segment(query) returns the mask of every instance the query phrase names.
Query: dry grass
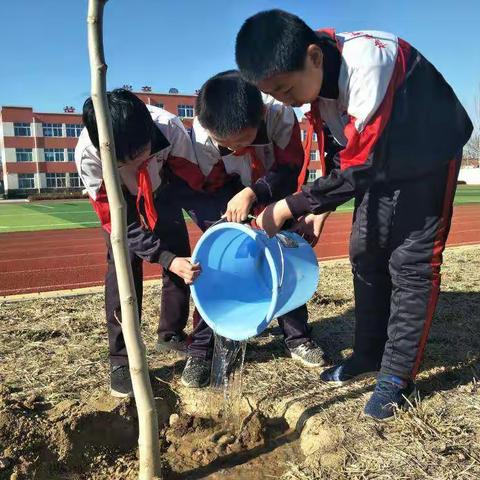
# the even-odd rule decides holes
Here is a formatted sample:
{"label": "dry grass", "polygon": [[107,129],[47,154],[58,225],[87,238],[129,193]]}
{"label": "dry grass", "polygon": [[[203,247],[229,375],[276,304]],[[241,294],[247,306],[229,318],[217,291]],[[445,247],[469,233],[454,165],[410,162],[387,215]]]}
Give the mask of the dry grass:
{"label": "dry grass", "polygon": [[[279,329],[276,325],[249,344],[245,369],[244,390],[252,405],[271,417],[285,417],[288,423],[299,431],[313,419],[319,419],[318,439],[339,427],[343,433],[342,440],[329,447],[319,448],[301,463],[294,461],[283,478],[301,480],[321,478],[344,479],[476,479],[480,478],[480,388],[476,382],[480,373],[480,247],[464,247],[447,250],[443,281],[443,290],[431,333],[423,370],[418,379],[423,399],[410,412],[402,413],[391,423],[379,425],[361,418],[362,408],[373,386],[371,380],[336,389],[320,384],[317,371],[304,368],[285,357]],[[106,387],[108,376],[108,351],[104,325],[103,294],[82,297],[52,299],[0,304],[0,382],[13,390],[11,395],[20,399],[39,394],[53,404],[65,399],[89,398]],[[309,310],[315,336],[331,355],[336,359],[349,353],[353,334],[353,304],[350,268],[345,260],[323,265],[320,289],[310,303]],[[178,380],[183,364],[173,356],[161,357],[153,351],[160,290],[156,285],[147,289],[144,302],[144,337],[147,343],[150,364],[162,384],[166,384],[181,401],[185,391],[180,388]]]}

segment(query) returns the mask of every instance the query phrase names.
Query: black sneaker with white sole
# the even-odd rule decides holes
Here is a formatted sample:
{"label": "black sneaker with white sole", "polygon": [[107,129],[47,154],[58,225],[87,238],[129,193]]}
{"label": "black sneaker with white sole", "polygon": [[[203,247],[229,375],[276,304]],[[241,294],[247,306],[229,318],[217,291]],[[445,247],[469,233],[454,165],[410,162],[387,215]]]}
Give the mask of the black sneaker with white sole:
{"label": "black sneaker with white sole", "polygon": [[133,391],[129,369],[129,367],[121,365],[122,366],[115,366],[111,367],[111,392],[110,390],[111,395],[118,398],[122,398],[133,397]]}
{"label": "black sneaker with white sole", "polygon": [[167,351],[176,352],[181,354],[185,354],[186,349],[186,345],[187,335],[183,332],[173,335],[166,339],[157,338],[156,351],[161,353],[162,352],[169,352]]}
{"label": "black sneaker with white sole", "polygon": [[211,367],[211,361],[206,359],[189,356],[188,358],[182,374],[181,381],[183,385],[189,388],[201,388],[205,387],[210,383]]}
{"label": "black sneaker with white sole", "polygon": [[296,347],[288,350],[291,358],[301,363],[305,366],[310,367],[319,367],[323,366],[327,363],[326,360],[325,354],[321,347],[317,345],[314,341],[310,339],[304,343],[299,345]]}
{"label": "black sneaker with white sole", "polygon": [[326,370],[320,375],[320,379],[325,382],[336,385],[341,385],[367,378],[376,376],[376,375],[380,369],[381,362],[363,358],[353,355],[340,363]]}

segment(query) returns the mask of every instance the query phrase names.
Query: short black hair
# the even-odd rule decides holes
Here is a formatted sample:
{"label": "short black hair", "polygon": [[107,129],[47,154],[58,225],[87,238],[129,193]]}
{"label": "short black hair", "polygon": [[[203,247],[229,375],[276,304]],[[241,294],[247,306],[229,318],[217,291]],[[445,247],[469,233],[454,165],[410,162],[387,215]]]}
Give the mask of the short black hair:
{"label": "short black hair", "polygon": [[263,118],[264,104],[260,90],[254,85],[244,80],[237,70],[230,70],[218,74],[207,80],[200,90],[196,102],[196,112],[198,120],[203,127],[222,138],[235,134],[248,127],[258,128]]}
{"label": "short black hair", "polygon": [[259,12],[246,20],[237,35],[236,42],[236,61],[242,75],[249,81],[256,83],[277,74],[303,70],[308,46],[312,44],[318,44],[318,38],[315,32],[305,22],[295,15],[278,9]]}
{"label": "short black hair", "polygon": [[[133,92],[123,89],[116,89],[107,93],[107,97],[112,123],[115,145],[117,159],[122,160],[133,157],[151,140],[154,124],[150,114],[145,104]],[[99,143],[98,132],[92,98],[90,96],[85,102],[83,108],[83,122],[88,132],[91,141],[95,148],[99,149]]]}

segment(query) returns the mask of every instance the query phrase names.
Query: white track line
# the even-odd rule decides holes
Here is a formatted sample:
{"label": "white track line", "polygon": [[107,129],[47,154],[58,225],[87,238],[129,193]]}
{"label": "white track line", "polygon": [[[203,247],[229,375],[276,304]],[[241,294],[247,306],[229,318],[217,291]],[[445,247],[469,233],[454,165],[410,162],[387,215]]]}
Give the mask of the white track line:
{"label": "white track line", "polygon": [[[50,214],[48,215],[63,214],[67,215],[80,214],[90,213],[94,214],[93,210],[87,210],[83,211],[78,211],[74,212],[64,211],[58,211],[50,212]],[[21,216],[21,217],[28,216],[37,216],[40,214],[36,213],[20,213],[22,214],[16,213],[18,214],[0,214],[0,218],[4,217]],[[53,207],[42,206],[45,208],[52,208],[53,210]]]}
{"label": "white track line", "polygon": [[[89,286],[103,286],[104,280],[99,281],[81,282],[70,284],[72,285],[84,287]],[[10,292],[17,292],[22,291],[24,292],[29,291],[33,291],[38,290],[38,286],[34,287],[28,287],[22,290],[18,289],[19,288],[7,290],[3,291],[7,293]],[[162,278],[160,274],[156,275],[150,275],[144,276],[143,280],[149,280]],[[47,288],[54,288],[63,287],[60,285],[49,285],[47,286],[41,286],[42,289]],[[37,292],[40,294],[45,292]],[[69,288],[69,290],[71,289],[73,288]]]}
{"label": "white track line", "polygon": [[[75,228],[75,226],[80,225],[100,225],[100,221],[91,221],[89,222],[84,222],[66,223],[37,225],[27,226],[12,227],[10,226],[0,226],[0,229],[23,228],[24,229],[36,229],[42,227],[63,226],[68,225],[72,225],[72,228]],[[21,230],[24,231],[32,231],[30,230]],[[15,232],[10,233],[14,233],[18,231],[19,230],[15,230]]]}

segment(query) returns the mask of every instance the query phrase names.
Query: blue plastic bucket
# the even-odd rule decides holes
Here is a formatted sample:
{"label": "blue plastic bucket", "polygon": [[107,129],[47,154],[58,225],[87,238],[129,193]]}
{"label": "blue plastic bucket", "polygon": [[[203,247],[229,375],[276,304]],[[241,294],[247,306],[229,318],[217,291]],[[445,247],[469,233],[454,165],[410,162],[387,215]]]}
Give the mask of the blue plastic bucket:
{"label": "blue plastic bucket", "polygon": [[200,263],[203,271],[191,287],[193,300],[201,315],[208,325],[218,334],[231,340],[244,340],[262,332],[274,318],[289,312],[307,302],[316,290],[319,276],[319,266],[313,249],[303,238],[293,232],[282,232],[271,239],[261,230],[237,223],[222,223],[207,230],[199,240],[192,255],[192,261]]}

